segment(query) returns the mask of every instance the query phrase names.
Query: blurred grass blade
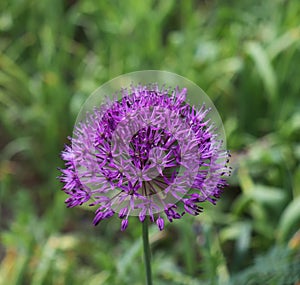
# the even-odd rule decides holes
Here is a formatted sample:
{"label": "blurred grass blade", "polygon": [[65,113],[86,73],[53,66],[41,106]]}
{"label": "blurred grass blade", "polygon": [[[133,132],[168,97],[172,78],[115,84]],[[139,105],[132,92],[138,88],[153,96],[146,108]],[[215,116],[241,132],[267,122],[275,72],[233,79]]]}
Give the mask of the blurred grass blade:
{"label": "blurred grass blade", "polygon": [[296,230],[300,228],[300,197],[298,197],[290,203],[286,208],[283,213],[280,219],[278,229],[278,238],[280,242],[283,242],[288,240],[296,231]]}
{"label": "blurred grass blade", "polygon": [[270,60],[272,60],[276,57],[281,53],[286,51],[288,49],[293,45],[296,44],[300,45],[300,26],[289,30],[281,36],[277,38],[269,45],[267,49],[267,53],[269,56]]}
{"label": "blurred grass blade", "polygon": [[269,58],[267,54],[261,45],[257,42],[248,42],[245,47],[246,53],[251,57],[254,62],[257,69],[257,71],[261,78],[264,85],[270,101],[274,100],[276,96],[278,88],[277,89],[276,77],[275,73]]}
{"label": "blurred grass blade", "polygon": [[272,187],[264,185],[260,185],[256,184],[252,192],[251,193],[253,199],[260,203],[276,207],[278,207],[283,203],[286,198],[286,194],[284,190],[280,188]]}
{"label": "blurred grass blade", "polygon": [[26,251],[21,254],[14,248],[8,248],[5,256],[0,266],[0,285],[22,285],[23,283],[23,276],[28,264],[29,256]]}

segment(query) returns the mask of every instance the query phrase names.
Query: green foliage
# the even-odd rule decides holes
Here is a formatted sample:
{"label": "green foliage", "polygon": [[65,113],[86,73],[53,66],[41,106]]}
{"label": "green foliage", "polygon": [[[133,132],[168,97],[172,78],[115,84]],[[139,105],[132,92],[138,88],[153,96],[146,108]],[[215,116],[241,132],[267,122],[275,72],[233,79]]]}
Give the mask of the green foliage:
{"label": "green foliage", "polygon": [[300,267],[300,260],[294,260],[291,253],[288,249],[279,247],[273,247],[266,255],[257,257],[254,264],[246,270],[236,276],[233,283],[234,284],[296,284],[300,277],[299,269]]}
{"label": "green foliage", "polygon": [[194,81],[211,97],[224,121],[228,147],[231,151],[233,172],[230,183],[217,206],[205,205],[205,212],[197,218],[187,217],[168,226],[165,231],[159,233],[155,227],[150,229],[150,237],[153,253],[153,267],[155,284],[221,284],[295,284],[300,281],[299,233],[300,225],[300,86],[299,73],[300,51],[300,2],[296,0],[194,1],[145,1],[43,0],[5,0],[0,2],[0,197],[0,284],[46,284],[110,284],[144,284],[144,274],[140,223],[133,218],[126,233],[121,233],[116,219],[104,222],[96,228],[91,226],[93,213],[82,209],[65,209],[63,202],[65,198],[56,179],[58,172],[56,168],[62,164],[59,155],[67,136],[71,134],[74,121],[82,103],[98,86],[120,74],[143,69],[157,69],[175,72]]}

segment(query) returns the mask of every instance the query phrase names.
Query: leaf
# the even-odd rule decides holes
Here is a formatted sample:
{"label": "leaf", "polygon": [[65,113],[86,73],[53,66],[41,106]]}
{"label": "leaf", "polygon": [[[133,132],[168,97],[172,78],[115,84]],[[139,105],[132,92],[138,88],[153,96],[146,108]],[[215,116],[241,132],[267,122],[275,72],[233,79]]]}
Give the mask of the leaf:
{"label": "leaf", "polygon": [[300,228],[300,197],[298,197],[290,203],[285,209],[280,219],[278,229],[278,238],[280,242],[282,242],[286,241],[294,234],[296,230]]}
{"label": "leaf", "polygon": [[278,206],[284,202],[286,198],[286,195],[283,189],[269,186],[256,184],[254,188],[251,192],[250,191],[252,199],[263,204],[264,204],[277,207]]}
{"label": "leaf", "polygon": [[290,29],[281,36],[277,38],[271,43],[267,49],[267,52],[271,60],[273,59],[281,53],[285,51],[290,48],[293,44],[299,44],[300,36],[300,27]]}
{"label": "leaf", "polygon": [[269,100],[273,100],[276,96],[277,92],[277,88],[276,77],[275,72],[266,52],[258,42],[248,42],[246,45],[245,50],[246,48],[246,53],[251,57],[255,64],[257,69],[257,71],[261,78],[267,92],[269,96]]}
{"label": "leaf", "polygon": [[293,192],[295,196],[296,197],[300,197],[300,167],[299,165],[295,172],[293,182]]}
{"label": "leaf", "polygon": [[18,254],[18,252],[16,248],[7,248],[7,251],[5,256],[0,265],[0,285],[7,285],[5,284],[15,285],[22,284],[21,281],[23,277],[28,264],[29,256],[28,252],[25,251],[21,253],[23,254]]}

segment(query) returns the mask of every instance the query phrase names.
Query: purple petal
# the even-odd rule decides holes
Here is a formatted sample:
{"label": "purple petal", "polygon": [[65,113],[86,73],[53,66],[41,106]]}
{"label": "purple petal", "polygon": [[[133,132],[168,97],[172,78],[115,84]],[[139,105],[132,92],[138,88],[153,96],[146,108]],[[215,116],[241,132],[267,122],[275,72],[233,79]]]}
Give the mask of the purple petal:
{"label": "purple petal", "polygon": [[163,218],[159,217],[156,221],[156,223],[160,231],[162,231],[164,228],[164,222]]}
{"label": "purple petal", "polygon": [[123,231],[127,228],[128,224],[128,219],[124,219],[123,221],[122,219],[121,226],[121,231]]}

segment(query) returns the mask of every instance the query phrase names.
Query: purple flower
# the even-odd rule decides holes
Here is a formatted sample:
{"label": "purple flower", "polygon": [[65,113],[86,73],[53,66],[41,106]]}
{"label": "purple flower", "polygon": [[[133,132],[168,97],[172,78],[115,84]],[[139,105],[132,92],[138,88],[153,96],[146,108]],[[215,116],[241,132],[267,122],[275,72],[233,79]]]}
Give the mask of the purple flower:
{"label": "purple flower", "polygon": [[128,219],[123,219],[121,223],[121,231],[123,231],[127,228],[128,224]]}
{"label": "purple flower", "polygon": [[186,103],[187,89],[172,88],[161,88],[156,84],[132,86],[130,90],[121,89],[121,98],[94,108],[93,112],[87,114],[85,120],[76,125],[70,147],[66,146],[61,156],[65,163],[65,169],[61,169],[60,181],[64,183],[63,190],[69,196],[65,202],[69,208],[87,203],[91,206],[97,206],[94,222],[94,226],[117,213],[121,220],[121,231],[127,228],[129,215],[137,215],[142,223],[147,216],[151,217],[149,221],[155,222],[161,231],[164,227],[163,213],[171,223],[174,219],[179,219],[186,213],[193,215],[197,215],[202,212],[202,207],[198,205],[206,201],[215,203],[226,183],[224,177],[230,175],[227,165],[229,155],[227,151],[222,150],[222,143],[219,139],[216,129],[207,117],[210,110],[203,106],[198,110]]}
{"label": "purple flower", "polygon": [[156,223],[160,231],[164,229],[164,222],[163,218],[162,218],[159,216],[156,221]]}

